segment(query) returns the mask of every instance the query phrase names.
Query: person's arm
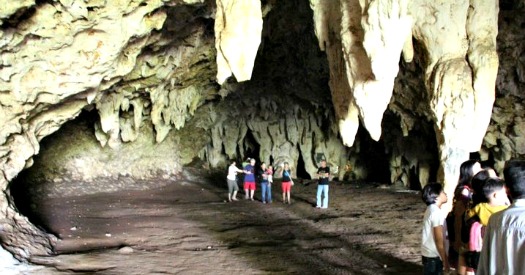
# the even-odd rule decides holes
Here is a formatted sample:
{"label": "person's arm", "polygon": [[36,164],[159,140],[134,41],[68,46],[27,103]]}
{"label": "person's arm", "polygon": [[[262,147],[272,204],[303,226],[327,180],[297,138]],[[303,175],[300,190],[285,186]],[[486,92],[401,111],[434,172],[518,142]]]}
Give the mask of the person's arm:
{"label": "person's arm", "polygon": [[449,271],[450,269],[447,256],[445,249],[445,245],[443,227],[442,225],[434,227],[433,228],[433,233],[434,239],[438,252],[443,263],[443,264],[445,271]]}

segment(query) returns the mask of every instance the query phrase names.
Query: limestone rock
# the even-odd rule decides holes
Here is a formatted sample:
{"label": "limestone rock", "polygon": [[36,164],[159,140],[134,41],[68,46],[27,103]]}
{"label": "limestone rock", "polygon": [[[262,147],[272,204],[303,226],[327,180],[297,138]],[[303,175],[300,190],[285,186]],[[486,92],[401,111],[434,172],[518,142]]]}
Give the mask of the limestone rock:
{"label": "limestone rock", "polygon": [[[313,10],[320,47],[327,50],[331,68],[339,68],[338,46],[331,49],[329,45],[341,43],[350,90],[332,83],[340,83],[344,80],[337,74],[331,75],[331,87],[334,99],[342,137],[346,145],[351,146],[354,139],[348,135],[357,133],[357,113],[373,139],[378,140],[381,134],[381,123],[384,112],[391,99],[395,78],[399,69],[398,64],[400,53],[404,52],[405,60],[413,60],[414,50],[410,36],[423,45],[419,50],[425,50],[425,82],[429,103],[436,129],[436,139],[440,147],[441,170],[440,179],[444,181],[448,194],[454,189],[460,163],[468,158],[468,153],[480,149],[482,139],[487,128],[495,93],[494,86],[498,63],[495,40],[497,33],[497,23],[498,5],[492,2],[480,1],[466,1],[438,3],[430,1],[333,1],[311,0],[310,4]],[[346,108],[337,108],[341,97],[348,103]],[[340,2],[339,6],[333,2]]]}
{"label": "limestone rock", "polygon": [[261,4],[260,0],[243,0],[239,1],[233,0],[217,0],[217,9],[215,19],[215,27],[217,58],[217,83],[222,84],[233,73],[238,81],[245,81],[251,78],[253,66],[259,45],[261,41],[261,35],[263,22],[262,15]]}

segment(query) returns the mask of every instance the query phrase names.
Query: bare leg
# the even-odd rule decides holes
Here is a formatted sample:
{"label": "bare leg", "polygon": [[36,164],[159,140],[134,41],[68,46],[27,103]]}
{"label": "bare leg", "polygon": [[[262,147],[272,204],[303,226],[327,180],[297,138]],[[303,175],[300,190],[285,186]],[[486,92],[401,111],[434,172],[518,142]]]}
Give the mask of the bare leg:
{"label": "bare leg", "polygon": [[291,204],[290,195],[291,192],[287,192],[288,205],[289,204]]}
{"label": "bare leg", "polygon": [[248,189],[244,189],[245,193],[245,199],[248,199],[249,197],[249,190]]}
{"label": "bare leg", "polygon": [[466,266],[465,257],[463,255],[459,255],[458,262],[457,274],[462,275],[463,275],[467,274],[467,270]]}
{"label": "bare leg", "polygon": [[287,193],[283,192],[282,195],[282,200],[284,204],[286,202],[285,197],[286,199],[285,194]]}
{"label": "bare leg", "polygon": [[236,196],[238,191],[234,191],[233,194],[232,200],[236,201],[237,200]]}
{"label": "bare leg", "polygon": [[253,200],[255,190],[250,190],[250,199]]}

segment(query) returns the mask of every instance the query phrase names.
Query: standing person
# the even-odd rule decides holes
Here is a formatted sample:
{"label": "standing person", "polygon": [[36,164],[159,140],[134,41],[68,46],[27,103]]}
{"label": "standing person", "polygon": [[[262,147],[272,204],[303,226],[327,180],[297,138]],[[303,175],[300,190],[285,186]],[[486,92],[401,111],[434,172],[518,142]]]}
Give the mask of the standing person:
{"label": "standing person", "polygon": [[450,270],[446,252],[446,230],[444,226],[445,218],[446,214],[442,212],[441,207],[443,204],[447,202],[447,195],[443,191],[442,185],[438,183],[430,183],[423,188],[422,193],[422,198],[427,206],[424,216],[423,223],[421,249],[424,275],[443,274],[443,269],[447,272]]}
{"label": "standing person", "polygon": [[236,167],[236,161],[231,161],[231,163],[228,169],[227,181],[228,189],[228,200],[230,203],[233,199],[233,201],[237,201],[237,200],[236,196],[239,188],[237,182],[237,178],[236,180],[237,173],[241,173],[244,171]]}
{"label": "standing person", "polygon": [[250,163],[244,167],[244,172],[245,174],[244,181],[245,199],[249,199],[253,201],[254,199],[254,195],[256,187],[255,186],[255,159],[250,159]]}
{"label": "standing person", "polygon": [[449,237],[452,242],[450,254],[450,261],[452,266],[455,266],[459,275],[463,275],[467,274],[467,268],[464,253],[468,250],[467,245],[462,242],[461,238],[461,234],[464,214],[468,208],[471,201],[473,192],[471,182],[472,177],[482,170],[480,163],[476,160],[467,160],[460,165],[460,173],[457,186],[455,190],[453,201],[453,208],[451,214],[451,219],[454,222],[447,227],[454,232],[450,232]]}
{"label": "standing person", "polygon": [[[320,167],[319,167],[317,172],[318,182],[317,194],[316,207],[319,208],[324,208],[324,209],[328,208],[328,199],[329,185],[330,169],[326,164],[326,160],[321,160]],[[322,198],[323,195],[323,200]]]}
{"label": "standing person", "polygon": [[291,204],[290,195],[291,197],[291,187],[293,184],[292,177],[292,173],[288,162],[284,162],[281,166],[282,174],[282,195],[283,203],[286,203]]}
{"label": "standing person", "polygon": [[504,275],[517,274],[522,274],[525,270],[525,169],[525,160],[513,160],[506,163],[504,171],[504,178],[511,197],[513,201],[512,205],[507,209],[492,215],[489,220],[484,237],[477,273],[482,275],[489,274],[500,274]]}
{"label": "standing person", "polygon": [[[474,194],[478,195],[479,201],[477,204],[472,206],[465,214],[465,224],[463,224],[462,241],[468,243],[468,252],[465,253],[466,266],[474,273],[476,272],[480,253],[482,246],[483,233],[484,229],[488,224],[490,217],[495,213],[508,208],[508,199],[505,187],[505,183],[501,179],[489,177],[482,183],[480,187],[474,190]],[[487,170],[484,170],[475,175],[472,181],[473,185],[478,175]],[[476,192],[481,192],[481,194],[476,194]]]}
{"label": "standing person", "polygon": [[260,176],[261,180],[260,185],[261,183],[262,202],[263,204],[270,203],[272,202],[271,193],[271,184],[269,180],[270,180],[272,174],[271,167],[272,166],[268,166],[271,168],[267,168],[265,163],[263,162],[261,165]]}

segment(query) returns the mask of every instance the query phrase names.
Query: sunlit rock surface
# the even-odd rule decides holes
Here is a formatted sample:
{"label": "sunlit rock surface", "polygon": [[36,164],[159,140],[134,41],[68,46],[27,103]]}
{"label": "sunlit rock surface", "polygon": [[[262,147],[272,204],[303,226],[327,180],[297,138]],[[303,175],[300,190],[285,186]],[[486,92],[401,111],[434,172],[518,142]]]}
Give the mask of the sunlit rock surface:
{"label": "sunlit rock surface", "polygon": [[[85,146],[77,149],[56,145],[45,151],[57,157],[56,162],[34,164],[36,168],[65,166],[65,170],[34,177],[50,181],[70,178],[92,181],[98,177],[143,179],[176,176],[183,166],[198,158],[207,163],[207,168],[224,168],[228,159],[251,157],[276,164],[287,161],[306,177],[314,175],[319,155],[326,157],[339,178],[377,181],[418,188],[430,181],[444,181],[449,194],[457,182],[459,164],[479,149],[482,159],[494,162],[500,172],[505,160],[525,155],[523,90],[525,86],[525,64],[522,28],[523,1],[475,1],[442,1],[440,5],[431,1],[331,1],[327,0],[255,1],[67,1],[45,2],[0,0],[0,166],[0,227],[3,246],[20,260],[30,260],[31,256],[52,254],[54,238],[36,227],[16,211],[9,193],[9,186],[21,171],[33,165],[33,157],[39,153],[42,139],[49,136],[84,111],[97,119],[85,127],[92,132],[62,136],[78,138],[70,143]],[[156,152],[164,163],[158,165],[153,162]],[[496,87],[498,95],[491,113]]]}

